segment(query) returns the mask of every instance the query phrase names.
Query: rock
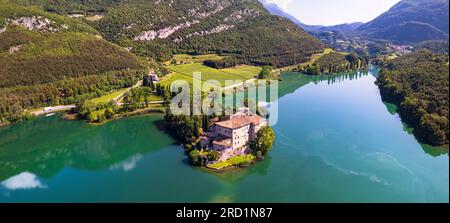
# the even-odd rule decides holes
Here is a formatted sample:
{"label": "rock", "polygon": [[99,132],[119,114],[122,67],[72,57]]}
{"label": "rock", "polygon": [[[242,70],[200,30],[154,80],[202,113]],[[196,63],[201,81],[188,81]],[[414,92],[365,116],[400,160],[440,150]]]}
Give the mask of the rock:
{"label": "rock", "polygon": [[13,54],[14,53],[20,50],[21,49],[23,45],[17,45],[19,46],[14,46],[9,48],[9,53]]}

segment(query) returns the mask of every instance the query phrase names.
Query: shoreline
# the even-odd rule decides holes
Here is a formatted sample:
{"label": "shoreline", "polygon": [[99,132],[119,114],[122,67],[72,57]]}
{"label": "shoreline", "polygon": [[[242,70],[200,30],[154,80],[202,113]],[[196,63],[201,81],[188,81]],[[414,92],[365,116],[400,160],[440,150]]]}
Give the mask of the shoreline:
{"label": "shoreline", "polygon": [[[223,168],[219,169],[211,167],[210,167],[207,165],[202,166],[198,166],[198,167],[207,171],[209,171],[217,173],[223,173],[228,172],[232,170],[244,170],[248,168],[257,164],[258,162],[264,160],[262,159],[256,159],[252,161],[252,162],[245,166],[233,165]],[[190,164],[188,165],[192,165],[192,166],[194,165]]]}
{"label": "shoreline", "polygon": [[[96,126],[100,126],[108,123],[114,121],[127,118],[143,116],[148,115],[164,114],[166,112],[155,108],[144,108],[146,109],[142,109],[131,112],[126,113],[122,114],[117,114],[112,118],[104,121],[100,123],[94,122],[88,122],[87,120],[81,119],[77,117],[76,120],[84,121],[89,125]],[[70,120],[72,119],[67,119]]]}

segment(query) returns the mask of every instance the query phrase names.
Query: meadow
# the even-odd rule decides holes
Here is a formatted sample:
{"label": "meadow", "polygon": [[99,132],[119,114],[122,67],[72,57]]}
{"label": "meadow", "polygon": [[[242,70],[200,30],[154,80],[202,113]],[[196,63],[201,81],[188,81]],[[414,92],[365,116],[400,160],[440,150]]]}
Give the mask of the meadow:
{"label": "meadow", "polygon": [[108,103],[115,99],[115,98],[119,96],[129,90],[127,89],[129,88],[123,88],[125,89],[118,90],[100,97],[89,100],[90,103],[97,104]]}
{"label": "meadow", "polygon": [[178,64],[199,63],[203,63],[206,60],[220,60],[224,58],[223,56],[220,56],[216,54],[195,55],[184,54],[177,54],[173,56],[172,60],[170,60],[165,63],[166,65],[170,65],[173,61],[174,62]]}
{"label": "meadow", "polygon": [[199,63],[192,63],[194,64],[172,65],[167,68],[172,72],[172,73],[163,78],[160,83],[165,86],[170,85],[173,81],[178,80],[182,80],[186,81],[190,84],[194,83],[193,82],[193,74],[200,71],[202,83],[208,80],[218,80],[223,87],[226,80],[239,80],[243,81],[251,79],[256,77],[262,68],[254,66],[244,65],[232,68],[220,69],[215,69],[204,65]]}

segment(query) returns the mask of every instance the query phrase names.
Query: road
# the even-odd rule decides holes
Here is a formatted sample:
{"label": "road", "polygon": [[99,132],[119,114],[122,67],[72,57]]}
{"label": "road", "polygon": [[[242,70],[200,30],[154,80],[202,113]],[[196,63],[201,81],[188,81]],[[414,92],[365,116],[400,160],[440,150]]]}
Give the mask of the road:
{"label": "road", "polygon": [[[72,109],[76,107],[76,105],[72,105],[74,104],[70,105],[63,105],[51,107],[47,107],[37,111],[32,112],[32,115],[37,116],[49,114],[56,112],[66,111]],[[132,89],[138,87],[140,87],[143,83],[142,79],[133,86],[127,89],[128,90],[124,92],[113,99],[118,105],[120,100],[123,96],[124,96],[124,94],[128,92]],[[148,103],[151,104],[153,103]]]}
{"label": "road", "polygon": [[119,104],[119,102],[123,97],[125,94],[126,93],[130,91],[131,89],[136,88],[142,86],[143,82],[141,79],[140,81],[139,81],[133,86],[129,88],[124,92],[119,95],[112,100],[115,102],[117,103],[115,104]]}
{"label": "road", "polygon": [[37,111],[31,113],[35,116],[38,116],[53,113],[55,112],[66,111],[76,107],[76,105],[63,105],[65,106],[61,106],[47,107],[51,109],[44,109]]}
{"label": "road", "polygon": [[[153,104],[163,104],[166,102],[164,101],[151,101],[147,103],[150,105]],[[120,106],[124,106],[122,105],[125,103],[121,102],[116,105]],[[144,102],[140,103],[143,104],[147,104]]]}

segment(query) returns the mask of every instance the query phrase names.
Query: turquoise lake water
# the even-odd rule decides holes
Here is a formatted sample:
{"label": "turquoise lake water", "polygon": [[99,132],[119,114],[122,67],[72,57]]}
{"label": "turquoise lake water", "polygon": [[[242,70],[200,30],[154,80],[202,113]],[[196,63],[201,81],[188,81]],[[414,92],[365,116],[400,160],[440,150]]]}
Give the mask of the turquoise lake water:
{"label": "turquoise lake water", "polygon": [[80,121],[65,121],[58,115],[41,118],[0,129],[0,202],[449,202],[449,163],[448,148],[435,148],[420,144],[401,121],[393,105],[383,102],[375,82],[377,72],[373,66],[369,71],[328,77],[313,77],[295,73],[285,73],[280,83],[279,116],[278,124],[273,127],[276,133],[275,145],[266,159],[246,169],[240,169],[225,173],[213,173],[188,165],[184,153],[176,141],[160,130],[163,116],[155,115],[129,118],[115,121],[99,126],[93,126]]}

